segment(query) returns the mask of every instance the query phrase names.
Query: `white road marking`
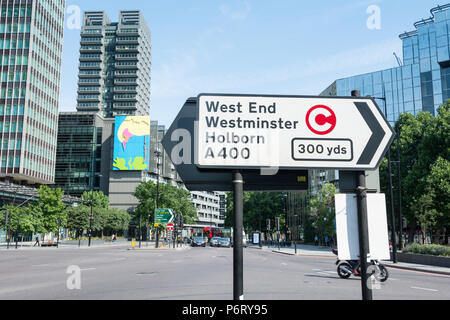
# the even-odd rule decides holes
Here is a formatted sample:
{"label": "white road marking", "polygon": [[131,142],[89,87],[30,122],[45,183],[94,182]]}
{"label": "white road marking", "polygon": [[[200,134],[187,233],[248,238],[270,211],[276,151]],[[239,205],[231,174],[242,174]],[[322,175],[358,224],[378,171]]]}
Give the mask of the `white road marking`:
{"label": "white road marking", "polygon": [[438,290],[426,288],[416,287],[412,287],[410,288],[415,289],[427,291],[438,292]]}

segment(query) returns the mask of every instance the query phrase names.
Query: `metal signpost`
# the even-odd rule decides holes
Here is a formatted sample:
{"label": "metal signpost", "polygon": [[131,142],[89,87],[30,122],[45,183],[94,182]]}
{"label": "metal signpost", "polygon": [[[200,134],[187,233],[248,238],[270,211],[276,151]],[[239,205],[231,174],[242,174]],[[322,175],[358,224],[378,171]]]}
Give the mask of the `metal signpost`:
{"label": "metal signpost", "polygon": [[[243,284],[243,251],[242,247],[243,203],[243,191],[248,190],[258,191],[275,190],[306,190],[308,181],[295,173],[309,169],[325,169],[346,170],[362,172],[376,169],[393,139],[393,130],[372,98],[351,97],[282,96],[210,94],[203,94],[195,98],[189,99],[163,140],[163,145],[188,189],[192,190],[233,191],[234,195],[234,282],[234,300],[244,299]],[[365,175],[361,174],[360,193],[361,211],[364,207]],[[256,171],[269,169],[279,174],[263,176]],[[287,176],[294,176],[294,182],[282,184],[284,171]],[[367,224],[367,220],[361,220],[361,224]],[[371,298],[363,293],[364,299]],[[362,251],[367,246],[361,245]],[[361,260],[366,255],[361,254]]]}

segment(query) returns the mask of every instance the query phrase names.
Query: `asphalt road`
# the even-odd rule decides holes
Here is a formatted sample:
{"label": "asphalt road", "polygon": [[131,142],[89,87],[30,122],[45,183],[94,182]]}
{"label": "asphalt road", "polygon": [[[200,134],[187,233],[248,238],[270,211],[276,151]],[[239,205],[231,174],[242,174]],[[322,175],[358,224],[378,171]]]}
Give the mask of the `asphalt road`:
{"label": "asphalt road", "polygon": [[[0,255],[0,300],[34,299],[43,300],[102,300],[106,299],[131,300],[232,300],[232,249],[220,248],[192,248],[174,251],[162,250],[129,250],[124,246],[119,247],[65,248],[39,248],[24,250],[1,250]],[[244,252],[244,296],[246,300],[361,300],[361,279],[353,278],[344,281],[336,275],[335,258],[321,257],[289,256],[247,248]],[[402,270],[389,269],[391,276],[389,280],[372,291],[375,300],[405,300],[450,299],[450,276],[445,276]],[[68,290],[66,281],[73,275],[67,273],[68,266],[76,266],[80,268],[80,289]]]}

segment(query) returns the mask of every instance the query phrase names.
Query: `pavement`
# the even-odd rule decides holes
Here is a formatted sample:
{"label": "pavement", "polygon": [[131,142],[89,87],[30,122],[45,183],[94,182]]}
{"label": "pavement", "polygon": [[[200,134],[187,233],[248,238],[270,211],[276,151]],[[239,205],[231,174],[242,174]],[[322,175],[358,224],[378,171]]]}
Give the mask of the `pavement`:
{"label": "pavement", "polygon": [[[309,245],[297,244],[297,254],[294,246],[288,247],[281,247],[280,250],[276,247],[263,246],[262,248],[256,245],[249,245],[248,247],[253,249],[257,249],[265,251],[270,251],[274,253],[289,255],[304,256],[327,257],[336,257],[331,251],[330,247],[320,247]],[[394,264],[392,261],[381,261],[386,267],[391,268],[430,273],[448,275],[450,275],[450,268],[417,264],[399,262]]]}

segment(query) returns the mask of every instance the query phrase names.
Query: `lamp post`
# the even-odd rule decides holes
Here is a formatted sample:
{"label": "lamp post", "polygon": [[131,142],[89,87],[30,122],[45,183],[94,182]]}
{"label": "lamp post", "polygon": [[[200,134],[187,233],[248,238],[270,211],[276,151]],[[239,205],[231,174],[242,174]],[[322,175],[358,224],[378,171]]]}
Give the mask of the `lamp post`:
{"label": "lamp post", "polygon": [[[160,158],[162,157],[162,153],[160,149],[155,150],[155,154],[157,158],[157,186],[156,205],[156,209],[159,209],[159,187],[160,173],[159,168],[160,170]],[[159,246],[159,227],[157,227],[156,230],[156,242],[155,247],[158,248]]]}
{"label": "lamp post", "polygon": [[[94,218],[93,215],[93,198],[92,197],[91,201],[90,200],[91,206],[91,210],[89,218],[89,234],[88,247],[92,246],[91,245],[92,226],[92,222]],[[93,193],[91,195],[93,197]]]}

